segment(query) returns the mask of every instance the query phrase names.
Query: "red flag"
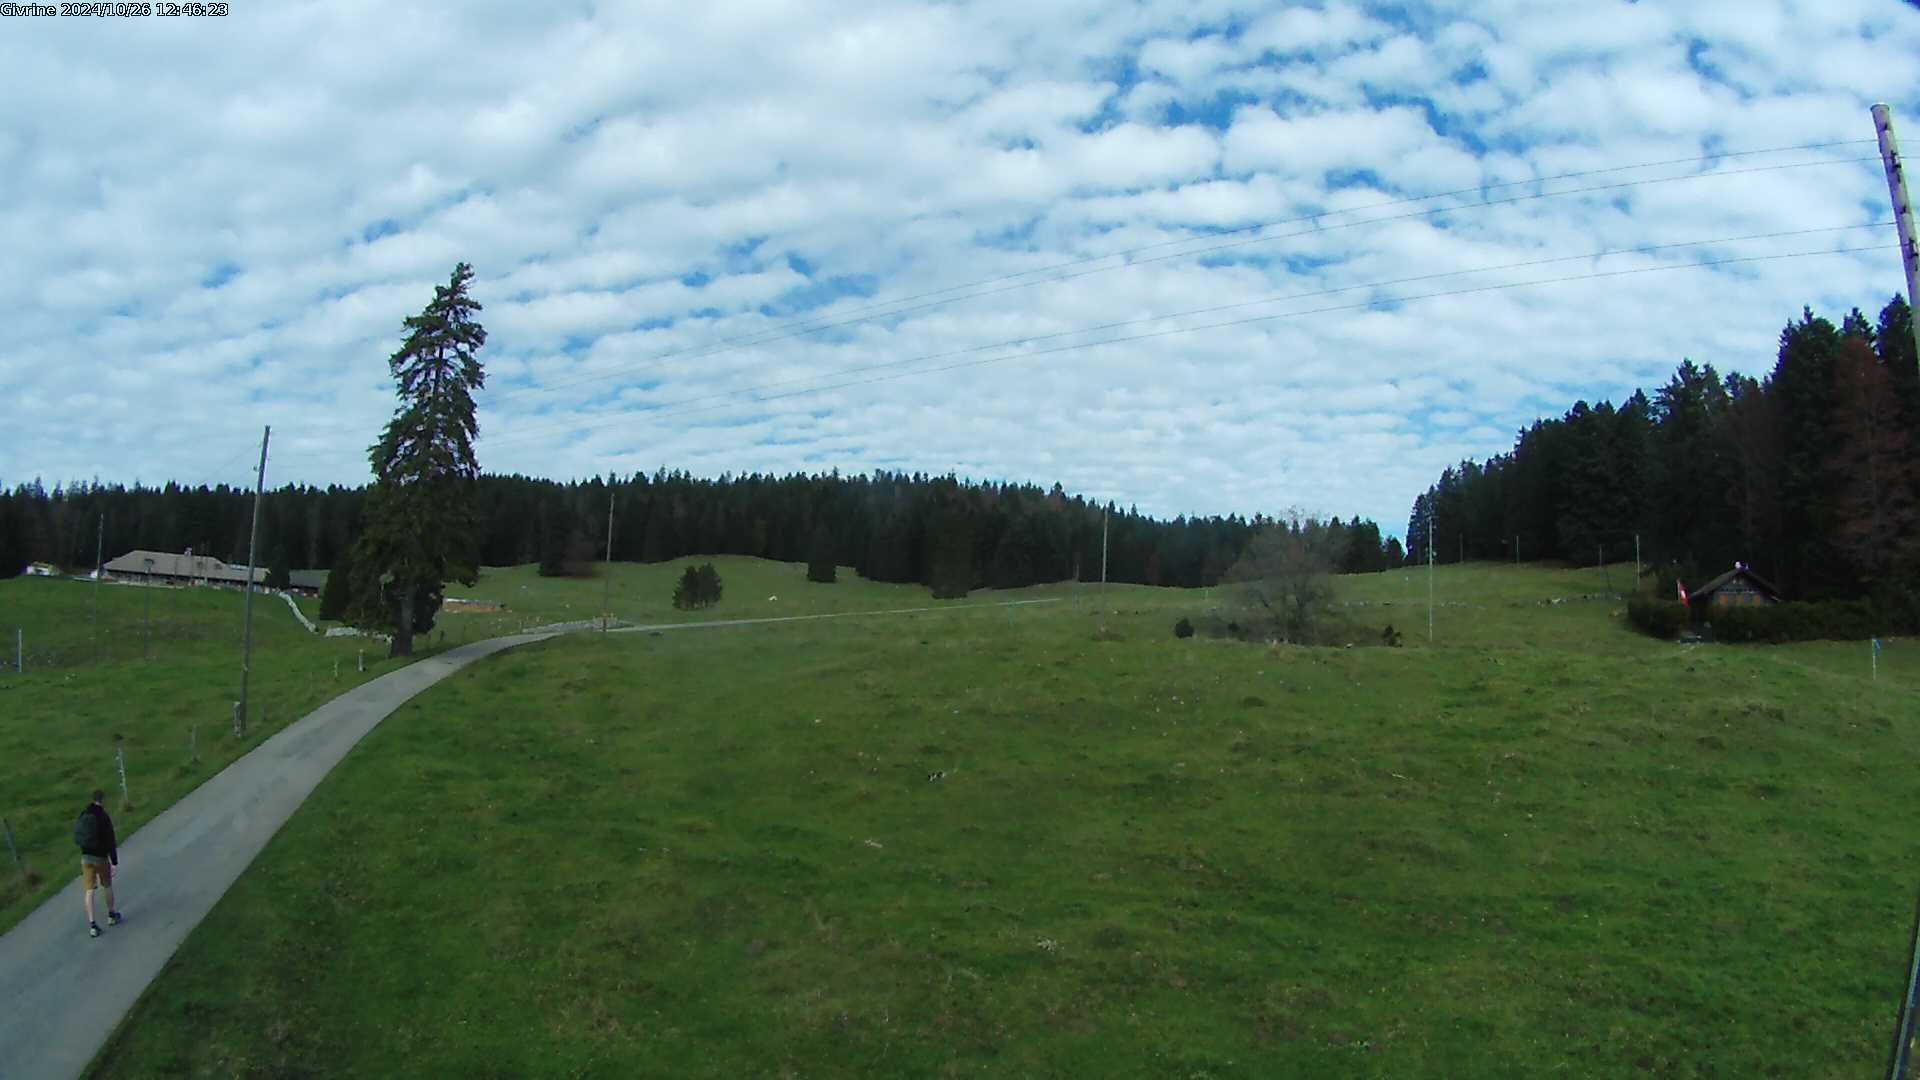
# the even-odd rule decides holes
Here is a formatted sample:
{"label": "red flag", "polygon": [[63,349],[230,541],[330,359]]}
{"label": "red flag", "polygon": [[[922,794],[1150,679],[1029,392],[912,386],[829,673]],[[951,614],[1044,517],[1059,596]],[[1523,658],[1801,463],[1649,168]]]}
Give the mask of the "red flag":
{"label": "red flag", "polygon": [[1689,603],[1688,595],[1682,583],[1676,579],[1676,586],[1679,596],[1679,602],[1685,605]]}

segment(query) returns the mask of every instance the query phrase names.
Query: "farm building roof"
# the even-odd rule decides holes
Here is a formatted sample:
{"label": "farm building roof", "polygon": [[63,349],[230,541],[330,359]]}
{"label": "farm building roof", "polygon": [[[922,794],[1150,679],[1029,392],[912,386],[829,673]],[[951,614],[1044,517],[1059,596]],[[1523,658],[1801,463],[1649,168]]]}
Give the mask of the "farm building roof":
{"label": "farm building roof", "polygon": [[1756,587],[1771,599],[1777,601],[1782,599],[1779,590],[1742,563],[1736,563],[1734,568],[1713,579],[1690,594],[1695,597],[1705,598],[1734,581],[1743,578]]}
{"label": "farm building roof", "polygon": [[[128,575],[153,575],[165,577],[195,579],[235,584],[245,583],[248,579],[247,568],[232,566],[212,557],[151,551],[141,549],[127,553],[107,562],[104,567],[108,573]],[[264,582],[266,569],[255,567],[252,581]]]}

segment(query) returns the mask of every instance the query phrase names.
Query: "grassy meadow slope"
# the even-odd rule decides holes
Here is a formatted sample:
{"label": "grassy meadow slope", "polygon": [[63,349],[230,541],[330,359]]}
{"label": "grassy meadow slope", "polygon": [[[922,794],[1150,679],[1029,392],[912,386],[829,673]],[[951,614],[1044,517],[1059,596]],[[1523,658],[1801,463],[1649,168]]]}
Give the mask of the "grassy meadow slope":
{"label": "grassy meadow slope", "polygon": [[[969,601],[933,602],[924,586],[869,582],[847,567],[838,568],[838,581],[830,586],[807,582],[805,565],[737,556],[687,557],[657,564],[615,563],[610,569],[596,564],[593,577],[544,578],[533,565],[483,568],[476,586],[450,585],[449,596],[500,609],[479,611],[451,603],[440,621],[450,640],[469,640],[546,624],[596,619],[606,610],[623,623],[646,625],[749,618],[857,612],[978,602],[995,594],[983,591]],[[712,562],[723,581],[723,601],[713,607],[684,611],[672,607],[672,590],[686,567]]]}
{"label": "grassy meadow slope", "polygon": [[[0,583],[0,808],[32,873],[24,880],[10,860],[0,864],[0,933],[78,875],[71,835],[73,820],[93,786],[107,788],[118,831],[126,836],[265,737],[346,690],[393,668],[380,644],[314,637],[299,626],[278,596],[255,596],[250,731],[245,741],[232,737],[232,705],[239,691],[243,594],[232,590],[146,588],[24,577]],[[115,736],[124,744],[132,806],[122,810],[115,756]],[[25,631],[25,673],[15,671],[14,629]],[[367,671],[358,671],[358,652],[367,651]],[[200,761],[189,760],[190,742],[196,741]]]}
{"label": "grassy meadow slope", "polygon": [[[1033,590],[1073,598],[1060,604],[657,634],[577,635],[510,653],[425,694],[380,727],[339,767],[187,943],[96,1064],[97,1076],[361,1074],[675,1076],[1485,1076],[1665,1074],[1857,1075],[1880,1067],[1903,975],[1919,845],[1900,813],[1914,798],[1920,662],[1896,641],[1871,684],[1859,646],[1679,647],[1631,635],[1606,601],[1539,604],[1569,590],[1553,572],[1467,566],[1437,578],[1465,607],[1443,610],[1434,648],[1407,626],[1407,648],[1308,649],[1173,638],[1169,624],[1220,599],[1171,589]],[[1341,582],[1349,600],[1397,600],[1410,583],[1397,574]]]}

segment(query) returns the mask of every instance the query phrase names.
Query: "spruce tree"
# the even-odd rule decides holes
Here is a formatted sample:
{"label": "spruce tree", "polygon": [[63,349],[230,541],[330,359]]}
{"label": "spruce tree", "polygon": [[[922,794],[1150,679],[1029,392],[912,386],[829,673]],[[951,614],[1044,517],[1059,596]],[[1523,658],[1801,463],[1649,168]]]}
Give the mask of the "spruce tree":
{"label": "spruce tree", "polygon": [[973,560],[974,525],[971,513],[955,500],[936,512],[929,523],[927,541],[930,548],[929,562],[929,583],[933,599],[959,599],[967,596],[973,586],[974,565]]}
{"label": "spruce tree", "polygon": [[341,620],[346,618],[352,605],[352,587],[354,574],[352,559],[354,545],[347,545],[341,552],[330,571],[322,590],[319,617],[324,620]]}
{"label": "spruce tree", "polygon": [[267,588],[274,590],[285,590],[290,587],[291,570],[290,560],[284,544],[276,544],[270,560],[269,568],[265,582]]}
{"label": "spruce tree", "polygon": [[356,556],[360,621],[393,631],[392,656],[411,655],[413,634],[430,630],[449,580],[470,586],[478,580],[479,524],[472,493],[479,469],[472,445],[478,433],[473,393],[484,386],[484,369],[475,354],[486,342],[486,332],[474,316],[482,307],[467,294],[474,270],[462,261],[420,314],[405,320],[406,340],[388,360],[400,399],[394,415],[369,453],[375,480],[366,498],[366,526]]}
{"label": "spruce tree", "polygon": [[697,595],[702,607],[718,604],[722,597],[722,581],[716,570],[710,562],[701,565],[696,573]]}
{"label": "spruce tree", "polygon": [[683,571],[675,586],[672,596],[672,605],[679,610],[691,610],[699,605],[700,584],[698,571],[694,566],[688,566]]}
{"label": "spruce tree", "polygon": [[837,570],[832,539],[826,525],[822,523],[815,529],[809,553],[807,577],[809,581],[820,583],[832,583],[836,581]]}
{"label": "spruce tree", "polygon": [[697,567],[691,566],[686,567],[677,582],[672,597],[673,606],[677,609],[688,610],[707,607],[719,602],[722,594],[722,583],[719,575],[710,562]]}

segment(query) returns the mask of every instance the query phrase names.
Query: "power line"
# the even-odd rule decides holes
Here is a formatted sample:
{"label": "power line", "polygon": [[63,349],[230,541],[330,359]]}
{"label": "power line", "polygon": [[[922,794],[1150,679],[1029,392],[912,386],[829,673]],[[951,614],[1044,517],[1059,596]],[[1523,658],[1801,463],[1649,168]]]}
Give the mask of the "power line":
{"label": "power line", "polygon": [[[821,320],[804,321],[769,333],[738,335],[704,347],[671,349],[638,362],[584,376],[573,381],[509,390],[487,395],[486,406],[538,393],[556,392],[635,373],[665,359],[698,359],[833,329],[838,329],[955,303],[1175,259],[1376,224],[1386,224],[1464,211],[1568,196],[1695,180],[1880,160],[1877,156],[1783,163],[1665,177],[1656,177],[1529,194],[1311,227],[1286,233],[1216,242],[1220,237],[1308,222],[1320,222],[1329,217],[1523,185],[1538,184],[1682,164],[1695,164],[1768,154],[1825,149],[1875,142],[1865,139],[1768,148],[1618,166],[1473,187],[1263,223],[1199,237],[1189,237],[1066,262],[881,303]],[[1205,246],[1023,282],[1012,279],[1071,268],[1173,246],[1203,242]],[[303,429],[308,434],[358,426],[342,421]],[[973,291],[903,307],[896,305],[968,289]],[[864,316],[857,312],[890,307]]]}
{"label": "power line", "polygon": [[[518,388],[491,395],[494,402],[573,388],[630,374],[666,358],[697,359],[735,350],[899,316],[955,303],[1164,261],[1344,229],[1441,215],[1452,212],[1666,183],[1879,160],[1875,157],[1827,159],[1641,179],[1555,191],[1534,193],[1321,226],[1287,233],[1217,242],[1218,238],[1294,224],[1317,223],[1332,217],[1524,185],[1546,183],[1677,164],[1699,163],[1753,155],[1869,143],[1875,140],[1850,140],[1843,142],[1750,151],[1630,165],[1486,185],[1261,223],[1198,237],[1186,237],[917,294],[779,328],[726,338],[702,348],[686,347],[667,350],[639,362],[560,383]],[[1063,274],[1057,272],[1173,246],[1199,243],[1204,246]],[[1039,274],[1055,275],[1030,281],[1013,280]]]}
{"label": "power line", "polygon": [[[1635,268],[1472,287],[1350,303],[1152,332],[993,357],[806,388],[752,399],[746,404],[760,404],[810,394],[980,366],[1111,345],[1130,343],[1188,333],[1315,315],[1372,308],[1385,303],[1396,304],[1552,284],[1791,259],[1889,250],[1884,244],[1731,258],[1673,265]],[[634,419],[686,415],[725,407],[725,402],[696,408],[644,411],[613,417],[602,423],[576,426],[570,433],[577,434]],[[510,445],[516,440],[502,440],[498,445]]]}
{"label": "power line", "polygon": [[1318,219],[1337,214],[1387,208],[1435,199],[1482,193],[1486,191],[1534,183],[1545,183],[1649,168],[1701,163],[1767,154],[1825,149],[1874,143],[1873,138],[1748,150],[1595,169],[1488,184],[1419,196],[1406,197],[1332,211],[1220,230],[1203,237],[1185,237],[1057,263],[1052,265],[929,291],[842,312],[841,317],[981,286],[996,284],[1020,277],[1066,269],[1108,259],[1119,258],[1172,246]]}
{"label": "power line", "polygon": [[[568,423],[524,430],[506,438],[486,441],[490,449],[538,440],[550,433],[563,433],[603,426],[621,420],[683,414],[688,406],[819,380],[886,370],[985,351],[1015,348],[1033,343],[1249,307],[1364,290],[1372,290],[1446,278],[1677,249],[1885,227],[1886,221],[1866,224],[1783,231],[1555,256],[1504,264],[1438,272],[1262,298],[1012,339],[791,379],[773,381],[632,410],[592,425]],[[1082,348],[1110,342],[1105,340],[1071,347]],[[1060,350],[1045,350],[1017,355],[1041,355]],[[1679,267],[1659,267],[1642,269],[1683,268],[1700,264],[1684,264]],[[1134,338],[1109,339],[1126,341]]]}
{"label": "power line", "polygon": [[1702,269],[1728,265],[1842,254],[1892,250],[1885,245],[1874,245],[1734,258],[1668,266],[1648,267],[1474,287],[1324,307],[1149,333],[961,363],[800,390],[754,400],[755,404],[810,393],[880,382],[917,375],[931,374],[1105,345],[1120,344],[1206,330],[1313,315],[1371,308],[1384,303],[1401,304],[1417,301],[1543,285],[1690,269]]}

